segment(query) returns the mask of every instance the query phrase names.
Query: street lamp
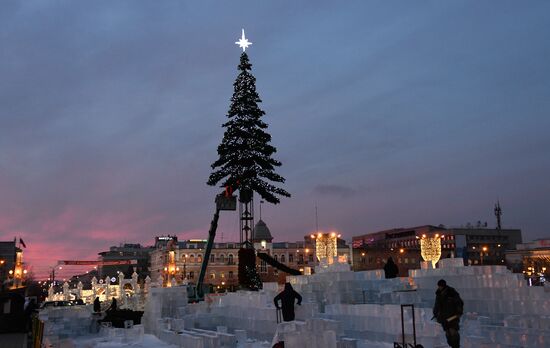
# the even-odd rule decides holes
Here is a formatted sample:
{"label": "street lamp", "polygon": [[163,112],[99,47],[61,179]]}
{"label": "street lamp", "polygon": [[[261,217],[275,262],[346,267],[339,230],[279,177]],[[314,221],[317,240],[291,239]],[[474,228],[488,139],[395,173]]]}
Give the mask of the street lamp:
{"label": "street lamp", "polygon": [[186,278],[186,266],[187,260],[189,255],[187,254],[185,254],[184,257],[184,267],[183,271],[184,279]]}
{"label": "street lamp", "polygon": [[485,252],[487,252],[488,248],[487,246],[483,246],[482,248],[482,252],[480,252],[480,257],[481,265],[483,265],[483,257]]}

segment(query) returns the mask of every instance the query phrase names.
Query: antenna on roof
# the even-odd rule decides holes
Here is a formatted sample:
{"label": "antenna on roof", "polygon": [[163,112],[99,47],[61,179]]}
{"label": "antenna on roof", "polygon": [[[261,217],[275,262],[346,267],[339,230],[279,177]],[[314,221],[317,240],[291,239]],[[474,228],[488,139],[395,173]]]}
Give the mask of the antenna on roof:
{"label": "antenna on roof", "polygon": [[319,230],[318,225],[318,212],[317,205],[315,205],[315,222],[316,232],[317,234]]}
{"label": "antenna on roof", "polygon": [[501,222],[502,210],[500,206],[498,199],[496,205],[495,203],[494,213],[497,219],[497,230],[501,231]]}
{"label": "antenna on roof", "polygon": [[265,202],[262,200],[260,200],[259,209],[259,218],[261,221],[262,217],[262,204]]}

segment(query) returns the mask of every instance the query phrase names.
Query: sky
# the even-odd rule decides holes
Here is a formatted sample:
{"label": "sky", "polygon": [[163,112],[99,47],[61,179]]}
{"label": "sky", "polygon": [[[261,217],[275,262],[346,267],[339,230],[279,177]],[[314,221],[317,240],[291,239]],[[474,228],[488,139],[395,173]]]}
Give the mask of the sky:
{"label": "sky", "polygon": [[[124,242],[151,245],[157,235],[176,234],[180,239],[205,238],[214,210],[214,197],[219,189],[205,185],[222,135],[241,51],[235,44],[244,28],[252,45],[247,50],[253,69],[277,159],[284,163],[277,171],[286,178],[285,189],[293,195],[278,205],[263,204],[262,214],[276,241],[297,241],[316,229],[315,209],[317,205],[319,230],[340,232],[344,238],[385,229],[429,224],[455,226],[483,221],[494,227],[493,203],[501,201],[504,228],[522,228],[524,240],[548,237],[550,194],[550,63],[550,1],[536,1],[303,1],[4,1],[0,2],[0,240],[24,239],[25,259],[39,278],[61,259],[96,260],[97,253]],[[238,218],[235,212],[222,212],[216,241],[238,241]]]}

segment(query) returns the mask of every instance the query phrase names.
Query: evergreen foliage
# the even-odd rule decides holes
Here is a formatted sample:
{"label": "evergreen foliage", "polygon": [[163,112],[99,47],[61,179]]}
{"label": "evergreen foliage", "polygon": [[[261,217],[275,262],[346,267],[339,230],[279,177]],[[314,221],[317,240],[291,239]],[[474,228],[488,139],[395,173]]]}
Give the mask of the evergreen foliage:
{"label": "evergreen foliage", "polygon": [[238,268],[238,273],[239,283],[242,287],[252,291],[256,291],[262,289],[263,285],[259,275],[256,269],[256,255],[254,249],[240,248],[238,254],[239,263]]}
{"label": "evergreen foliage", "polygon": [[229,187],[232,191],[241,190],[250,190],[256,192],[268,202],[276,204],[280,202],[278,196],[291,197],[288,192],[270,183],[270,182],[283,183],[286,179],[274,172],[274,168],[280,166],[280,162],[272,158],[277,149],[270,144],[271,136],[266,131],[268,125],[260,119],[266,113],[257,105],[262,101],[256,91],[255,78],[250,72],[252,66],[249,61],[247,54],[243,52],[241,56],[238,68],[240,72],[234,83],[234,91],[227,116],[230,120],[222,125],[226,128],[222,141],[217,150],[219,157],[212,165],[213,170],[206,184],[213,186],[221,182],[221,187]]}

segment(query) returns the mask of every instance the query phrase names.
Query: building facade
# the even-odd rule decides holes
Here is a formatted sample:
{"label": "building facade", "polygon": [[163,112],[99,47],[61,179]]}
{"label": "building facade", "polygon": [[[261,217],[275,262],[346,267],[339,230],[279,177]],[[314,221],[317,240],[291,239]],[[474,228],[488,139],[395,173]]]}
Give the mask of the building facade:
{"label": "building facade", "polygon": [[[189,283],[195,283],[198,278],[202,264],[207,241],[205,240],[190,240],[178,242],[176,238],[174,243],[156,243],[156,247],[150,254],[151,265],[150,269],[151,279],[157,283],[160,279],[165,287],[170,285],[173,281],[177,284],[181,284],[186,278]],[[229,287],[238,284],[237,275],[238,243],[214,243],[207,269],[207,273],[205,277],[205,283],[215,286],[225,286]],[[163,236],[157,238],[163,238]]]}
{"label": "building facade", "polygon": [[532,277],[540,281],[540,277],[547,279],[550,274],[550,239],[540,239],[527,243],[518,244],[515,250],[511,250],[506,253],[506,258],[507,264],[511,267],[513,271],[520,273],[520,272],[524,273],[527,277]]}
{"label": "building facade", "polygon": [[496,264],[506,264],[505,257],[506,251],[515,249],[516,244],[521,242],[521,229],[495,229],[479,227],[473,228],[447,228],[443,226],[426,225],[409,228],[399,228],[360,235],[352,238],[353,256],[353,269],[358,271],[363,270],[381,269],[389,257],[392,257],[399,268],[399,276],[408,276],[408,270],[420,268],[420,263],[422,259],[420,247],[420,239],[424,236],[437,236],[441,238],[441,258],[454,257],[462,257],[467,265]]}
{"label": "building facade", "polygon": [[136,260],[135,264],[131,265],[102,265],[100,264],[98,268],[99,276],[102,279],[107,276],[112,277],[118,277],[118,273],[121,272],[129,279],[134,271],[138,274],[140,280],[142,280],[149,275],[150,261],[150,252],[155,249],[152,247],[145,247],[138,244],[130,244],[126,243],[118,246],[113,246],[109,248],[109,251],[99,252],[99,260],[103,262],[106,261],[127,261]]}
{"label": "building facade", "polygon": [[0,286],[2,290],[9,288],[16,288],[22,286],[27,272],[23,263],[23,251],[18,247],[15,238],[14,241],[8,241],[0,242]]}
{"label": "building facade", "polygon": [[[157,247],[150,253],[151,265],[150,271],[152,280],[156,282],[161,279],[164,286],[169,286],[173,283],[180,284],[186,280],[194,284],[198,279],[202,264],[207,240],[190,240],[177,242],[177,237],[171,236],[173,243],[155,243]],[[315,256],[315,241],[309,235],[304,237],[304,241],[290,242],[273,242],[273,238],[265,222],[259,220],[252,232],[251,240],[256,250],[267,254],[277,261],[289,267],[303,272],[308,271],[318,265],[319,261]],[[234,289],[238,284],[238,252],[240,247],[239,243],[233,242],[226,243],[214,243],[211,253],[204,282],[211,285],[216,289]],[[257,257],[257,270],[263,282],[284,282],[286,274]],[[351,249],[342,239],[338,238],[338,252],[339,258],[348,262],[351,258]],[[168,237],[156,237],[162,239]]]}

